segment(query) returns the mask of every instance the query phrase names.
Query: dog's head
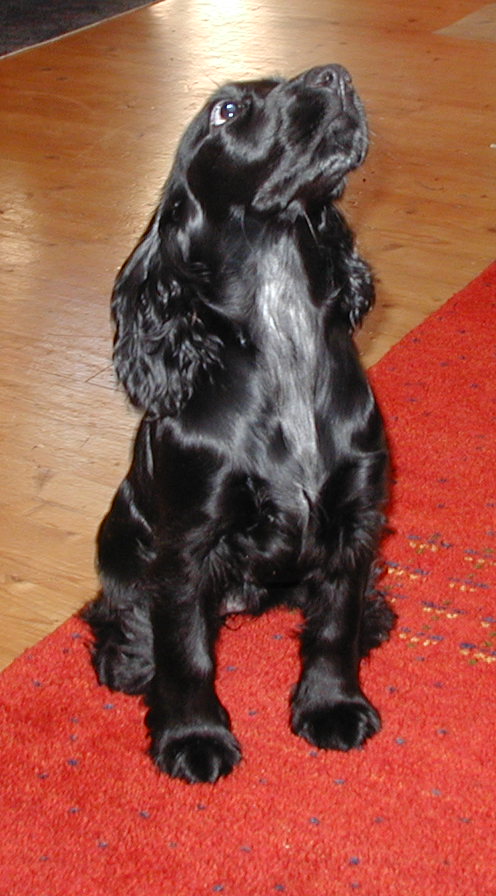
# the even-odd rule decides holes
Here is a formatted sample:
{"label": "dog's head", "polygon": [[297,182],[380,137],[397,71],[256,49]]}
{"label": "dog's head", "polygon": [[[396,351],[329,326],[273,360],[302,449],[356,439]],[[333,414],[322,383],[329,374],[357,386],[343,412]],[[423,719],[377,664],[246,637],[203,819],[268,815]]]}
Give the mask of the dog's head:
{"label": "dog's head", "polygon": [[322,203],[340,195],[347,174],[364,160],[368,144],[367,127],[364,111],[347,71],[336,64],[312,69],[290,80],[275,79],[229,84],[214,94],[187,130],[179,150],[177,162],[192,193],[199,202],[212,213],[221,213],[235,205],[256,213],[268,215],[288,211],[291,217],[316,202]]}
{"label": "dog's head", "polygon": [[[212,96],[184,133],[161,201],[144,236],[124,266],[115,284],[112,307],[116,330],[114,349],[114,367],[132,402],[153,414],[177,414],[190,398],[198,382],[222,363],[223,340],[209,318],[210,258],[226,250],[233,220],[261,219],[265,229],[279,219],[290,223],[300,216],[316,220],[342,192],[347,174],[363,162],[368,146],[367,127],[363,109],[346,70],[335,64],[312,69],[290,80],[270,79],[226,85]],[[359,263],[356,269],[339,279],[357,283],[348,292],[339,284],[332,287],[353,327],[372,303],[370,283],[366,300],[360,292],[364,275]],[[351,240],[343,238],[344,228],[336,211],[334,243],[343,241],[343,251],[354,265]]]}

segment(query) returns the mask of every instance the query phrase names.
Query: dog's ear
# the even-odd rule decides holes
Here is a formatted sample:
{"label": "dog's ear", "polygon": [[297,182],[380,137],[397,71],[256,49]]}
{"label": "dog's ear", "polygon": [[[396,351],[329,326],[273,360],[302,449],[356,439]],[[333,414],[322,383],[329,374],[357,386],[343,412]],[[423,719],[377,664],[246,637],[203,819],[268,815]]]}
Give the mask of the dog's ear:
{"label": "dog's ear", "polygon": [[341,212],[333,204],[324,210],[319,231],[327,253],[330,282],[330,298],[339,317],[345,320],[351,332],[360,325],[363,318],[374,304],[375,296],[374,280],[370,267],[360,256],[355,248],[353,234]]}
{"label": "dog's ear", "polygon": [[349,325],[350,331],[355,330],[361,323],[364,317],[374,304],[375,292],[373,278],[371,270],[367,263],[353,250],[345,259],[345,267],[347,271],[347,278],[339,297],[339,308]]}
{"label": "dog's ear", "polygon": [[113,361],[118,379],[123,385],[132,403],[146,412],[159,416],[177,414],[192,395],[199,378],[220,362],[222,343],[219,337],[208,331],[207,316],[202,310],[202,294],[208,286],[208,273],[201,265],[191,263],[189,230],[194,219],[196,232],[201,225],[201,211],[186,189],[170,183],[146,232],[118,275],[112,297],[112,312],[115,328]]}

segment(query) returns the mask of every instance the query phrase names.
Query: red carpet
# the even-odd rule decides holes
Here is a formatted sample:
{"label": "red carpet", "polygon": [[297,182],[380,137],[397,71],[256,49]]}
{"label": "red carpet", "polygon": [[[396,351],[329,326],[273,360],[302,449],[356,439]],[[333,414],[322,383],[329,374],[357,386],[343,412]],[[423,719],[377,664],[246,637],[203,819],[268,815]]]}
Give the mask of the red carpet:
{"label": "red carpet", "polygon": [[392,642],[374,653],[362,671],[367,692],[382,711],[384,730],[361,751],[346,755],[317,752],[288,730],[288,692],[297,675],[296,615],[282,610],[224,633],[220,655],[220,689],[244,749],[245,761],[233,775],[215,786],[190,786],[158,776],[147,757],[140,701],[110,693],[96,685],[87,654],[84,625],[74,619],[11,666],[0,679],[1,731],[0,893],[4,896],[252,896],[332,896],[357,892],[369,896],[474,896],[496,894],[496,779],[495,430],[496,263],[390,352],[372,374],[389,425],[397,478],[391,522],[395,530],[383,546],[387,565],[384,581],[400,618]]}

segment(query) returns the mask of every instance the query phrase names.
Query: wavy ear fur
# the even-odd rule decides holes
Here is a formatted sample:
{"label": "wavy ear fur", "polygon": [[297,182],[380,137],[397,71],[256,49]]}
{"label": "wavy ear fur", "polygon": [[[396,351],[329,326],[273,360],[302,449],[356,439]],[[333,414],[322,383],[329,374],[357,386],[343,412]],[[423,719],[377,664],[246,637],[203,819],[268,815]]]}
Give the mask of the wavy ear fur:
{"label": "wavy ear fur", "polygon": [[112,300],[112,312],[115,328],[113,360],[118,379],[123,385],[132,403],[143,410],[157,416],[176,415],[190,398],[200,377],[220,362],[222,343],[220,338],[207,330],[208,309],[202,308],[202,294],[208,285],[207,271],[202,267],[191,263],[187,257],[189,248],[188,227],[198,210],[190,207],[193,202],[183,189],[180,197],[169,188],[143,237],[119,273],[115,285]]}
{"label": "wavy ear fur", "polygon": [[368,264],[353,250],[346,260],[346,264],[348,272],[346,288],[340,294],[340,307],[349,324],[351,332],[360,325],[363,318],[374,304],[375,292],[371,270]]}
{"label": "wavy ear fur", "polygon": [[334,301],[339,315],[348,323],[350,331],[358,327],[364,317],[374,304],[375,296],[373,277],[370,267],[360,256],[355,248],[353,234],[343,216],[335,206],[328,206],[325,210],[320,232],[327,247],[331,284],[331,297]]}

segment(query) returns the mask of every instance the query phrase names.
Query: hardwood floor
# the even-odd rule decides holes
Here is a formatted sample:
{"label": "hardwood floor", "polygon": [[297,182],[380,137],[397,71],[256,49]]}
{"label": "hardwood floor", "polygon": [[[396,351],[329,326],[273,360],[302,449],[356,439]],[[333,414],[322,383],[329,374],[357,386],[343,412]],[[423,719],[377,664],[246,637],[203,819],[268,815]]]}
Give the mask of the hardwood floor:
{"label": "hardwood floor", "polygon": [[481,7],[473,0],[398,2],[371,0],[366,4],[336,0],[168,0],[46,45],[0,60],[0,290],[0,357],[2,464],[1,496],[0,663],[4,665],[78,609],[96,590],[93,560],[95,530],[125,469],[136,418],[114,387],[109,362],[111,343],[108,302],[114,274],[142,230],[155,203],[181,130],[215,83],[277,72],[288,75],[329,60],[348,66],[369,111],[374,143],[365,167],[351,178],[345,206],[358,231],[360,246],[379,274],[379,301],[358,340],[366,363],[373,363],[403,335],[495,258],[496,48],[489,27],[486,40],[436,34]]}

